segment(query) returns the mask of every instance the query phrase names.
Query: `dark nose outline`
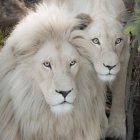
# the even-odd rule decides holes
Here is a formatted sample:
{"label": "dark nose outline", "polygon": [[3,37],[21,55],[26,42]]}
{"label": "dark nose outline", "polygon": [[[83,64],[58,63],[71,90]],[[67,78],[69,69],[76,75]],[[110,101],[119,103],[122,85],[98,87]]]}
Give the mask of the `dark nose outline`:
{"label": "dark nose outline", "polygon": [[55,90],[55,91],[60,94],[65,98],[72,90],[72,89],[67,91]]}
{"label": "dark nose outline", "polygon": [[110,70],[114,68],[115,67],[117,66],[115,65],[111,66],[109,65],[105,65],[104,63],[102,64]]}

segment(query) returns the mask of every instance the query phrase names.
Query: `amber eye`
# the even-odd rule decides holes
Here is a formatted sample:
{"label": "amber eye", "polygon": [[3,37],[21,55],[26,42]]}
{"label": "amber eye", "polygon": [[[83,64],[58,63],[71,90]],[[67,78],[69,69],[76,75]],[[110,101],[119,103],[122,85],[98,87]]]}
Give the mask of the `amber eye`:
{"label": "amber eye", "polygon": [[71,67],[76,64],[76,61],[74,60],[70,62],[70,67]]}
{"label": "amber eye", "polygon": [[119,44],[120,42],[121,44],[122,38],[117,38],[115,42],[115,45]]}
{"label": "amber eye", "polygon": [[98,38],[94,38],[93,40],[92,38],[92,42],[95,44],[101,45],[100,44],[99,39]]}
{"label": "amber eye", "polygon": [[45,62],[43,63],[44,67],[50,68],[51,70],[51,66],[50,62]]}

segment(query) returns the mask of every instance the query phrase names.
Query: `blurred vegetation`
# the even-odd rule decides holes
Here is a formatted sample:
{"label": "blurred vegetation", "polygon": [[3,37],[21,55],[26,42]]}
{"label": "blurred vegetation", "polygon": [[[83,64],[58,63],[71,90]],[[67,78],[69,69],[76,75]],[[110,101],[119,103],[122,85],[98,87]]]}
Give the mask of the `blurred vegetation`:
{"label": "blurred vegetation", "polygon": [[12,29],[12,27],[8,27],[5,29],[0,28],[0,50],[4,44],[4,42],[9,35]]}
{"label": "blurred vegetation", "polygon": [[3,45],[4,41],[4,34],[1,30],[0,32],[0,49]]}
{"label": "blurred vegetation", "polygon": [[140,52],[140,0],[134,0],[134,8],[132,12],[131,16],[128,21],[124,29],[124,33],[127,34],[129,34],[131,32],[134,38],[134,39],[133,43],[137,46],[135,47],[138,47],[138,51]]}

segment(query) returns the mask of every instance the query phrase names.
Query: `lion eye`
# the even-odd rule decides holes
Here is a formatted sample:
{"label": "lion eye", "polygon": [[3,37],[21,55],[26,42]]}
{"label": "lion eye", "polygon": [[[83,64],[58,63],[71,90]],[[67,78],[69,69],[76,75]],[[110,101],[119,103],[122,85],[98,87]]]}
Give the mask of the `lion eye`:
{"label": "lion eye", "polygon": [[45,62],[42,64],[46,67],[51,69],[51,65],[50,62]]}
{"label": "lion eye", "polygon": [[121,44],[122,38],[117,38],[115,42],[115,45],[119,44],[120,42]]}
{"label": "lion eye", "polygon": [[100,45],[99,39],[98,38],[94,38],[93,40],[92,38],[92,42],[95,44],[99,44]]}
{"label": "lion eye", "polygon": [[70,62],[70,67],[76,64],[76,61],[74,60]]}

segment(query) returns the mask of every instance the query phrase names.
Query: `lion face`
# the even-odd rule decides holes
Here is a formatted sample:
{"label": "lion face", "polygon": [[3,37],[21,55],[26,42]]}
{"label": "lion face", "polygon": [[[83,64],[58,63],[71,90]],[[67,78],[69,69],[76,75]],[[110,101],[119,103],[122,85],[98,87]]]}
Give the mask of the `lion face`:
{"label": "lion face", "polygon": [[37,78],[35,80],[37,81],[40,88],[44,96],[47,103],[50,107],[51,111],[57,114],[62,113],[60,114],[72,111],[73,105],[74,102],[76,97],[77,91],[76,87],[75,78],[78,72],[79,66],[79,56],[75,49],[73,48],[71,44],[67,43],[68,42],[57,44],[59,43],[50,43],[46,42],[48,43],[44,43],[43,47],[39,50],[37,54],[35,55],[34,62],[36,64],[34,68],[36,72],[33,74],[35,74]]}
{"label": "lion face", "polygon": [[91,44],[90,52],[95,69],[100,79],[104,81],[110,81],[114,80],[117,74],[120,70],[120,58],[121,54],[124,44],[125,39],[121,31],[122,30],[122,26],[117,20],[110,18],[107,19],[97,18],[89,25],[90,26],[86,29],[91,40]]}

